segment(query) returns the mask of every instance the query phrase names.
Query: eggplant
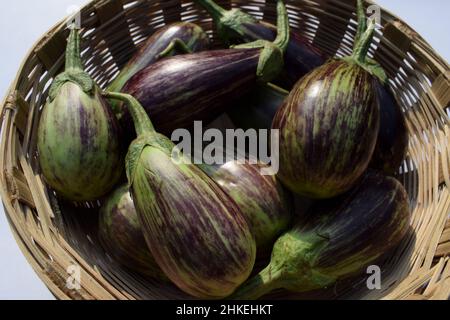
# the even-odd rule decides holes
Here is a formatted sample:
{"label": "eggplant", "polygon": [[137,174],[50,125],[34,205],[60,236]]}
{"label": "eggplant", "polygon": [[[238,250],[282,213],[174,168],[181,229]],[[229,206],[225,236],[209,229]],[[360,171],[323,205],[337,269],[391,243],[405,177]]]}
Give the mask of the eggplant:
{"label": "eggplant", "polygon": [[147,246],[134,204],[128,186],[124,185],[119,188],[110,195],[103,205],[100,211],[99,224],[99,239],[102,246],[110,256],[122,265],[147,277],[168,281],[163,272],[156,263]]}
{"label": "eggplant", "polygon": [[[273,25],[259,20],[239,9],[226,10],[218,5],[212,0],[194,0],[194,2],[203,7],[211,16],[216,24],[218,36],[226,43],[250,42],[259,39],[271,41],[275,38],[277,28]],[[326,62],[327,57],[322,51],[315,47],[306,39],[296,32],[291,32],[290,36],[290,40],[286,50],[285,61],[285,69],[282,77],[279,78],[283,81],[277,83],[289,90],[303,76]]]}
{"label": "eggplant", "polygon": [[190,163],[190,159],[180,159],[179,163],[173,162],[172,155],[175,145],[166,137],[157,133],[145,111],[136,99],[126,94],[108,93],[106,97],[120,100],[127,103],[136,126],[137,138],[130,147],[126,162],[127,175],[131,192],[147,244],[156,262],[172,282],[185,292],[197,298],[218,299],[230,294],[250,276],[256,258],[256,249],[255,240],[243,215],[236,203],[212,180],[198,167]]}
{"label": "eggplant", "polygon": [[80,54],[80,37],[78,28],[72,27],[67,46],[65,71],[56,77],[50,88],[49,96],[41,116],[38,131],[38,141],[37,145],[41,170],[47,184],[55,190],[58,194],[71,201],[85,202],[95,200],[107,194],[114,186],[121,176],[123,159],[121,155],[120,136],[120,130],[117,122],[106,100],[102,97],[100,89],[88,74],[84,72]]}
{"label": "eggplant", "polygon": [[[279,20],[279,35],[274,43],[259,41],[238,46],[233,49],[210,51],[173,57],[162,60],[144,69],[131,78],[124,87],[123,92],[132,95],[143,105],[159,132],[166,134],[171,134],[173,130],[181,128],[191,129],[194,121],[211,121],[223,113],[233,100],[237,99],[247,92],[258,82],[268,82],[276,76],[282,68],[284,51],[289,39],[289,25],[287,19],[287,11],[281,0],[278,4]],[[129,115],[123,119],[125,123],[132,123]]]}
{"label": "eggplant", "polygon": [[[210,45],[210,41],[208,36],[201,27],[193,23],[187,22],[178,22],[164,27],[159,30],[150,37],[133,57],[125,66],[114,80],[109,86],[107,90],[113,92],[120,92],[128,81],[137,73],[158,60],[163,56],[169,56],[179,52],[183,53],[187,53],[203,51],[209,49]],[[115,110],[118,116],[121,117],[120,110]],[[111,106],[116,107],[116,105],[113,101]]]}
{"label": "eggplant", "polygon": [[236,202],[244,216],[256,241],[258,255],[263,255],[271,250],[273,244],[279,235],[286,231],[290,224],[292,216],[293,206],[293,200],[291,196],[277,180],[275,176],[262,175],[262,170],[268,167],[262,164],[239,163],[236,161],[230,161],[222,165],[201,165],[200,168],[213,180]]}
{"label": "eggplant", "polygon": [[267,84],[258,86],[235,103],[236,105],[228,114],[232,121],[236,126],[245,130],[252,129],[260,130],[261,129],[271,129],[273,120],[279,108],[287,97],[289,92],[272,84]]}
{"label": "eggplant", "polygon": [[356,43],[353,55],[339,59],[333,59],[323,66],[318,68],[300,80],[291,92],[275,116],[272,128],[280,130],[280,169],[277,177],[292,191],[302,196],[317,199],[331,198],[344,193],[354,186],[368,167],[376,146],[380,123],[380,109],[376,93],[381,83],[380,79],[387,79],[383,69],[373,61],[368,59],[367,55],[375,28],[374,22],[371,20],[370,26]]}
{"label": "eggplant", "polygon": [[410,212],[407,194],[403,186],[395,179],[374,171],[369,171],[360,182],[358,186],[346,195],[333,199],[320,202],[312,207],[306,222],[297,224],[293,229],[281,237],[275,244],[270,264],[258,275],[247,282],[233,295],[233,299],[257,299],[273,290],[282,288],[294,292],[307,292],[331,286],[340,280],[360,274],[391,250],[397,247],[408,232],[410,227]]}
{"label": "eggplant", "polygon": [[409,141],[409,136],[404,116],[402,111],[391,91],[387,85],[382,86],[377,86],[380,109],[380,129],[377,144],[370,165],[371,168],[381,170],[388,175],[393,175],[398,172],[403,161],[405,160],[408,149]]}

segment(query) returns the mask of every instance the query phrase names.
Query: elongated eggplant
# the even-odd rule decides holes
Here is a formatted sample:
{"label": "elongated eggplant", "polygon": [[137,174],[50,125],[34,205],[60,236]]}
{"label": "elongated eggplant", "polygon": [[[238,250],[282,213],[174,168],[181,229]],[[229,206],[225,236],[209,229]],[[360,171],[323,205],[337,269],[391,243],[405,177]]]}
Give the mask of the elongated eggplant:
{"label": "elongated eggplant", "polygon": [[377,87],[381,85],[379,78],[386,78],[384,71],[379,65],[366,57],[373,37],[375,26],[372,20],[370,26],[355,46],[353,56],[333,60],[311,72],[298,82],[278,112],[273,123],[273,129],[280,129],[280,169],[278,177],[291,191],[310,198],[330,198],[341,194],[352,188],[368,167],[376,145],[380,120],[378,99],[376,95]]}
{"label": "elongated eggplant", "polygon": [[102,245],[109,255],[122,265],[130,269],[138,272],[145,276],[158,279],[167,280],[164,274],[155,261],[146,243],[140,223],[128,186],[124,185],[113,192],[103,205],[100,211],[99,228],[99,238]]}
{"label": "elongated eggplant", "polygon": [[88,201],[95,200],[109,192],[120,178],[122,171],[122,159],[120,150],[119,129],[117,122],[106,101],[101,95],[100,90],[88,74],[84,72],[80,56],[80,37],[79,32],[76,28],[72,28],[67,47],[65,72],[56,77],[50,89],[48,101],[45,106],[40,120],[38,132],[38,147],[40,166],[46,182],[61,195],[71,201]]}
{"label": "elongated eggplant", "polygon": [[[212,17],[216,24],[219,37],[226,43],[249,42],[259,39],[264,39],[272,42],[277,33],[275,25],[260,21],[239,9],[226,10],[218,5],[212,0],[195,0],[194,2],[202,6]],[[296,32],[291,32],[290,36],[290,40],[286,50],[285,63],[285,71],[280,84],[289,89],[302,77],[309,72],[325,63],[326,59],[326,55],[318,49],[312,45],[304,38]]]}
{"label": "elongated eggplant", "polygon": [[319,203],[312,208],[309,214],[309,220],[303,224],[299,224],[280,238],[276,243],[273,250],[271,264],[257,276],[250,280],[239,289],[233,297],[237,299],[256,299],[273,290],[283,288],[293,292],[305,292],[323,288],[333,285],[336,281],[356,275],[364,271],[386,253],[397,246],[407,233],[410,226],[410,213],[407,194],[404,188],[396,179],[372,171],[367,173],[356,188],[344,196]]}
{"label": "elongated eggplant", "polygon": [[175,146],[169,139],[157,133],[143,108],[136,99],[129,95],[109,93],[107,97],[118,99],[128,104],[135,124],[138,137],[131,145],[126,161],[127,175],[132,195],[147,243],[157,263],[172,282],[185,292],[199,298],[222,298],[230,294],[248,278],[255,263],[256,249],[255,241],[242,213],[234,201],[212,180],[199,168],[182,159],[179,164],[173,162],[172,153]]}
{"label": "elongated eggplant", "polygon": [[[134,96],[144,107],[154,122],[158,131],[170,135],[174,129],[183,128],[191,128],[194,121],[210,121],[216,118],[235,100],[250,90],[258,81],[267,82],[274,78],[282,68],[284,51],[289,39],[289,25],[287,19],[287,13],[284,4],[280,1],[278,5],[279,15],[279,35],[274,43],[259,41],[239,46],[233,49],[211,51],[168,58],[154,64],[137,73],[125,86],[123,92]],[[129,115],[125,122],[131,123]]]}
{"label": "elongated eggplant", "polygon": [[279,108],[283,103],[289,93],[289,92],[272,84],[258,85],[257,87],[236,102],[237,104],[228,114],[235,125],[238,127],[246,130],[251,129],[271,129],[274,118]]}
{"label": "elongated eggplant", "polygon": [[275,176],[262,175],[261,171],[265,166],[261,164],[254,165],[249,163],[241,164],[235,161],[230,161],[223,165],[217,165],[213,166],[203,165],[199,167],[220,186],[237,204],[244,215],[252,233],[256,240],[257,252],[262,254],[267,253],[279,235],[288,229],[292,216],[293,205],[291,196],[277,180]]}
{"label": "elongated eggplant", "polygon": [[[200,26],[189,22],[179,22],[167,26],[159,30],[148,39],[134,56],[125,66],[113,82],[108,86],[108,91],[116,92],[120,92],[128,81],[137,73],[158,60],[165,53],[169,56],[178,52],[186,53],[203,51],[209,49],[210,45],[209,37]],[[120,118],[120,109],[117,112]],[[115,106],[114,101],[111,105]]]}

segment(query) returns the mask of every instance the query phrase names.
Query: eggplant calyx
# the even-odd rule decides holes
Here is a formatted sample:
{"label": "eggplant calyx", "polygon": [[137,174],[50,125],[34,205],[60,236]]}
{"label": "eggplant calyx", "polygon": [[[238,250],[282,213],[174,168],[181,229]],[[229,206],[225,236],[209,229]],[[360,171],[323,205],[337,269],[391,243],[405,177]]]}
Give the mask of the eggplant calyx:
{"label": "eggplant calyx", "polygon": [[150,147],[158,150],[170,157],[173,149],[175,147],[169,139],[164,136],[157,133],[149,133],[138,136],[138,138],[133,141],[129,148],[126,158],[125,162],[126,166],[126,173],[128,181],[130,188],[133,184],[135,179],[136,173],[137,168],[143,152],[145,148]]}
{"label": "eggplant calyx", "polygon": [[136,98],[129,94],[106,92],[102,94],[107,98],[121,101],[128,105],[128,108],[133,119],[137,135],[137,139],[130,146],[129,151],[126,157],[126,171],[130,187],[133,184],[136,171],[142,153],[146,147],[152,147],[160,150],[170,156],[175,145],[166,137],[156,132],[152,122],[143,107]]}
{"label": "eggplant calyx", "polygon": [[234,34],[236,35],[243,36],[245,35],[245,24],[253,24],[258,22],[255,18],[239,9],[233,8],[235,9],[227,10],[217,4],[212,0],[195,0],[195,2],[204,8],[212,17],[217,26],[217,30],[219,37],[223,40],[228,42],[230,37]]}
{"label": "eggplant calyx", "polygon": [[81,88],[83,92],[89,95],[93,95],[95,84],[90,75],[83,71],[70,70],[72,71],[67,71],[62,73],[56,77],[51,86],[49,90],[49,97],[50,101],[53,101],[59,93],[60,89],[65,83],[70,82],[76,84]]}
{"label": "eggplant calyx", "polygon": [[243,49],[261,49],[257,70],[257,75],[260,82],[266,83],[276,78],[283,68],[284,64],[284,54],[286,51],[290,38],[290,32],[289,21],[286,7],[282,1],[278,0],[277,5],[277,13],[278,17],[277,26],[277,38],[272,42],[264,40],[260,40],[232,47],[232,48]]}
{"label": "eggplant calyx", "polygon": [[356,64],[380,80],[383,85],[387,84],[388,78],[384,70],[379,63],[372,59],[368,57],[368,54],[374,34],[375,30],[375,22],[373,19],[369,19],[369,23],[367,27],[367,30],[363,33],[355,44],[354,50],[352,56],[341,58],[343,60],[347,62]]}
{"label": "eggplant calyx", "polygon": [[56,97],[60,89],[65,83],[70,82],[77,84],[86,94],[92,95],[95,84],[89,74],[84,71],[83,65],[81,59],[81,50],[80,46],[81,38],[78,29],[74,23],[70,28],[70,32],[67,44],[65,56],[65,71],[56,77],[51,86],[49,92],[50,101],[53,101]]}

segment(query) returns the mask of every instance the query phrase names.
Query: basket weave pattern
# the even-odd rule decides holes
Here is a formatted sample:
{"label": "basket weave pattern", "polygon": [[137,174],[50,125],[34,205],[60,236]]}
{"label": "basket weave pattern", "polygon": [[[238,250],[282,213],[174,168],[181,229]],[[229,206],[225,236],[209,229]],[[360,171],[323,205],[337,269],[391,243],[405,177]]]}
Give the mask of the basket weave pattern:
{"label": "basket weave pattern", "polygon": [[[73,206],[57,200],[54,194],[46,186],[40,174],[36,150],[36,136],[39,117],[52,80],[63,68],[67,33],[64,20],[51,30],[31,49],[1,106],[0,167],[0,191],[6,213],[16,240],[30,264],[56,297],[62,299],[129,299],[188,298],[176,288],[143,279],[115,264],[101,249],[96,238],[96,203]],[[450,104],[449,66],[420,36],[398,18],[382,9],[382,28],[377,33],[370,53],[385,69],[406,117],[410,138],[408,157],[399,172],[399,178],[408,191],[413,212],[412,226],[414,230],[383,266],[383,290],[361,291],[355,286],[350,290],[334,289],[331,298],[398,299],[448,299],[450,295],[450,222],[449,218],[450,206],[450,113],[448,108]],[[101,87],[105,87],[133,54],[141,42],[162,26],[177,21],[192,21],[203,27],[218,45],[210,17],[190,1],[182,0],[155,1],[151,0],[108,0],[92,2],[82,9],[83,60],[88,71]],[[292,27],[329,55],[346,55],[351,53],[356,27],[355,0],[286,0]],[[276,18],[276,0],[232,1],[216,1],[225,8],[240,7],[258,18],[274,23]],[[68,275],[67,268],[73,265],[81,266],[81,290],[69,290],[66,285]]]}

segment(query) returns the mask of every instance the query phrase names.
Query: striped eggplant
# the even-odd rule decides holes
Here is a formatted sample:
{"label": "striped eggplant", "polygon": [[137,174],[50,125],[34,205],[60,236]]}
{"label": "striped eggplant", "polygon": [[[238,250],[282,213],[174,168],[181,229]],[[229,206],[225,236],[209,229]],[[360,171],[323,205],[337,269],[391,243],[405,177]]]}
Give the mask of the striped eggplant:
{"label": "striped eggplant", "polygon": [[267,166],[261,164],[239,163],[235,161],[230,161],[223,165],[215,165],[213,166],[203,165],[199,167],[226,192],[236,203],[244,215],[252,233],[255,237],[258,255],[267,253],[271,248],[277,237],[289,227],[292,215],[293,205],[291,196],[277,180],[275,176],[262,175],[262,169]]}
{"label": "striped eggplant", "polygon": [[[212,17],[216,25],[219,37],[226,43],[249,42],[261,39],[272,41],[276,35],[276,27],[272,24],[260,21],[239,9],[226,10],[218,5],[212,0],[195,0],[193,1],[203,7]],[[277,83],[289,89],[302,77],[309,72],[325,63],[326,59],[326,55],[317,48],[311,45],[309,41],[296,32],[291,32],[290,36],[290,40],[286,50],[285,61],[285,71],[281,77],[282,81]]]}
{"label": "striped eggplant", "polygon": [[409,141],[409,137],[404,116],[402,111],[395,98],[387,85],[382,86],[377,86],[379,103],[380,105],[380,129],[378,137],[378,141],[376,146],[370,167],[384,171],[386,174],[391,175],[395,174],[399,169],[406,157]]}
{"label": "striped eggplant", "polygon": [[238,127],[246,130],[251,129],[270,129],[274,118],[279,108],[287,97],[289,92],[272,84],[258,86],[238,101],[237,100],[236,105],[228,114],[235,125]]}
{"label": "striped eggplant", "polygon": [[311,72],[298,82],[276,114],[272,128],[280,130],[280,168],[278,177],[290,190],[300,195],[316,199],[329,198],[339,195],[351,189],[366,170],[373,155],[379,131],[380,115],[378,99],[376,95],[377,87],[381,85],[379,78],[387,78],[383,70],[378,64],[366,58],[376,26],[371,19],[370,26],[356,44],[352,56],[333,60]]}
{"label": "striped eggplant", "polygon": [[[137,73],[143,69],[157,61],[161,56],[169,56],[179,52],[186,53],[203,51],[209,49],[210,45],[209,37],[200,26],[189,22],[177,22],[160,29],[147,40],[129,62],[125,66],[113,82],[108,86],[108,91],[115,92],[120,92],[128,81]],[[114,108],[117,105],[112,100],[111,104]],[[120,119],[120,110],[116,110],[116,112]]]}
{"label": "striped eggplant", "polygon": [[243,215],[234,201],[198,167],[189,163],[188,159],[173,162],[172,155],[175,145],[166,137],[157,133],[143,108],[135,98],[126,94],[108,93],[108,98],[117,99],[127,103],[136,126],[138,137],[131,145],[126,160],[126,170],[130,188],[147,243],[157,263],[172,282],[185,292],[197,298],[219,299],[230,294],[248,278],[255,263],[256,251],[255,242]]}
{"label": "striped eggplant", "polygon": [[44,178],[49,185],[62,196],[72,201],[89,201],[98,199],[108,193],[115,185],[122,173],[123,161],[120,150],[119,127],[109,106],[101,94],[100,90],[88,74],[84,72],[80,54],[80,39],[79,30],[72,28],[67,46],[65,72],[57,76],[50,87],[49,97],[41,115],[38,132],[38,148],[40,165]]}
{"label": "striped eggplant", "polygon": [[99,238],[103,247],[109,255],[122,265],[141,274],[151,278],[166,280],[164,274],[155,261],[147,246],[133,201],[128,186],[124,185],[112,193],[103,205],[100,211],[99,226]]}
{"label": "striped eggplant", "polygon": [[407,194],[404,188],[396,179],[388,177],[374,171],[369,171],[360,182],[358,186],[346,195],[319,203],[312,207],[307,221],[297,225],[278,240],[274,247],[270,264],[258,275],[251,279],[236,292],[233,298],[238,299],[257,299],[273,290],[282,288],[294,292],[306,292],[331,286],[339,280],[357,275],[364,271],[391,250],[398,246],[409,230],[410,226],[410,213]]}
{"label": "striped eggplant", "polygon": [[[235,100],[250,90],[258,81],[267,82],[277,75],[282,68],[283,60],[283,53],[289,39],[289,25],[287,19],[287,11],[281,0],[278,5],[279,17],[279,35],[274,43],[259,41],[238,46],[232,49],[210,51],[173,57],[162,60],[144,69],[138,73],[125,85],[123,92],[132,95],[142,104],[160,132],[170,135],[174,129],[185,128],[191,128],[194,121],[211,121],[221,114]],[[125,122],[131,123],[131,118],[129,114]]]}

